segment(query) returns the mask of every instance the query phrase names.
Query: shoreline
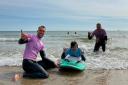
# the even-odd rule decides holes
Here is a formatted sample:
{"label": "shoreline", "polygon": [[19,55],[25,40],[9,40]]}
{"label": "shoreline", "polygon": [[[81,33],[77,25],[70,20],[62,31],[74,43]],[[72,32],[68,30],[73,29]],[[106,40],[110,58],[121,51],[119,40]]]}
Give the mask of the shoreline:
{"label": "shoreline", "polygon": [[[49,76],[50,74],[49,78],[45,79],[28,79],[22,78],[22,75],[23,71],[21,66],[0,66],[0,85],[127,85],[128,83],[128,69],[126,70],[110,69],[111,70],[99,69],[94,70],[88,69],[82,72],[59,72],[58,69],[54,69],[48,70]],[[13,78],[15,74],[20,74],[21,76],[20,80],[14,81],[11,79]]]}

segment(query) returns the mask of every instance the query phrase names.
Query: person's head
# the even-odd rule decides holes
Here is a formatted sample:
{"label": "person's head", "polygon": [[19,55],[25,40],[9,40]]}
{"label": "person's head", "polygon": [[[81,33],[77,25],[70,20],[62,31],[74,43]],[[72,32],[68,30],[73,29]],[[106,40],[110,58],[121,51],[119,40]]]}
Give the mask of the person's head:
{"label": "person's head", "polygon": [[39,26],[37,31],[37,35],[40,39],[41,38],[44,36],[46,30],[45,26]]}
{"label": "person's head", "polygon": [[99,23],[97,23],[96,26],[97,29],[101,29],[101,24]]}
{"label": "person's head", "polygon": [[78,46],[77,42],[76,41],[72,41],[70,45],[72,50],[75,50],[73,51],[77,50]]}

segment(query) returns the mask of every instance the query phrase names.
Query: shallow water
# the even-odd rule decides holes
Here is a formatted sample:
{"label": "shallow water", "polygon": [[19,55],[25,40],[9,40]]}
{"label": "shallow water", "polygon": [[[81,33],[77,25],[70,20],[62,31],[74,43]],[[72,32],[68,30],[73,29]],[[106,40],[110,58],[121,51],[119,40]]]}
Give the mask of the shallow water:
{"label": "shallow water", "polygon": [[[108,33],[108,37],[109,39],[107,43],[107,48],[105,53],[104,54],[100,48],[100,51],[96,53],[93,52],[93,48],[95,43],[95,38],[92,40],[88,40],[87,37],[87,32],[77,32],[77,34],[73,34],[76,32],[69,32],[69,34],[67,34],[66,30],[65,32],[53,31],[55,32],[51,31],[49,33],[48,31],[42,40],[44,42],[45,46],[45,50],[47,54],[47,57],[52,58],[50,59],[56,60],[60,57],[64,47],[69,47],[70,43],[70,42],[74,40],[78,42],[80,48],[82,48],[85,53],[87,66],[87,69],[95,69],[99,68],[110,69],[127,69],[128,67],[128,56],[127,58],[128,52],[128,32],[124,32],[120,31],[116,32],[106,32]],[[19,45],[17,42],[19,38],[20,32],[0,32],[0,66],[4,66],[6,65],[10,66],[17,65],[21,65],[22,61],[22,56],[25,45]],[[27,33],[31,33],[36,34],[36,32],[25,32]],[[41,59],[39,55],[37,60]]]}
{"label": "shallow water", "polygon": [[[45,79],[35,79],[23,78],[22,75],[23,71],[21,67],[17,67],[9,66],[11,67],[5,66],[1,67],[0,68],[0,85],[127,85],[128,83],[128,71],[126,70],[108,70],[100,69],[90,70],[86,70],[81,72],[77,72],[71,71],[73,72],[67,71],[65,71],[61,72],[57,70],[59,69],[52,69],[47,71],[49,74],[49,78]],[[14,79],[14,78],[16,74],[19,75],[19,78],[15,80]]]}

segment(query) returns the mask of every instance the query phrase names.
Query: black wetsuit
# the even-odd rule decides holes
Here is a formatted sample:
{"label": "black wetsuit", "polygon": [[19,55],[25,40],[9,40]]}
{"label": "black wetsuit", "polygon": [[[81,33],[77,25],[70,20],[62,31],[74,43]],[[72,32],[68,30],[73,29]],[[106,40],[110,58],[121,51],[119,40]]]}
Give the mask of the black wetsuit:
{"label": "black wetsuit", "polygon": [[[23,77],[30,78],[48,78],[49,75],[48,74],[46,70],[51,68],[55,68],[56,66],[54,62],[49,59],[44,56],[46,56],[44,51],[40,51],[40,53],[42,60],[40,61],[35,61],[27,59],[23,59],[22,66],[23,70],[25,71],[23,75]],[[25,41],[21,39],[19,40],[19,44],[23,44],[28,42],[29,41]]]}
{"label": "black wetsuit", "polygon": [[[97,31],[96,29],[92,34],[91,36],[91,33],[88,33],[88,39],[92,39],[92,38],[95,34],[96,38],[96,42],[94,48],[94,52],[99,51],[99,49],[101,46],[104,53],[106,48],[107,36],[105,30],[102,29],[100,33],[99,31],[99,35]],[[95,33],[96,31],[97,33]],[[98,39],[98,43],[97,41]]]}
{"label": "black wetsuit", "polygon": [[102,47],[103,52],[105,52],[106,46],[106,40],[100,40],[100,41],[95,43],[94,49],[94,53],[95,52],[99,51],[99,48]]}

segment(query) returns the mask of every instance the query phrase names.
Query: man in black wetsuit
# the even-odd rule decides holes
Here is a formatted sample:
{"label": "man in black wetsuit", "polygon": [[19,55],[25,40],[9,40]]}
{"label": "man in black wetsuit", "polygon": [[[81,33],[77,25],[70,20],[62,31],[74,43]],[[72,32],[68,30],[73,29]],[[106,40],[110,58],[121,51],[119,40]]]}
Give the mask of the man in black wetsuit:
{"label": "man in black wetsuit", "polygon": [[[46,57],[44,50],[44,45],[42,41],[41,40],[41,39],[44,35],[46,30],[45,26],[39,26],[37,31],[37,35],[30,34],[26,34],[22,32],[21,33],[21,38],[19,40],[19,44],[26,44],[26,46],[23,57],[23,61],[22,65],[23,69],[25,72],[23,75],[23,77],[36,78],[48,78],[49,75],[48,74],[46,70],[50,68],[55,68],[56,66],[56,64],[54,62],[47,58]],[[40,53],[42,60],[37,62],[36,60],[38,52],[39,53]]]}
{"label": "man in black wetsuit", "polygon": [[96,41],[94,49],[94,52],[99,51],[100,45],[102,48],[103,52],[105,52],[107,40],[107,35],[105,30],[103,29],[102,28],[100,23],[97,23],[96,27],[96,31],[95,29],[92,33],[88,32],[88,38],[91,39],[92,39],[94,35],[96,37]]}

